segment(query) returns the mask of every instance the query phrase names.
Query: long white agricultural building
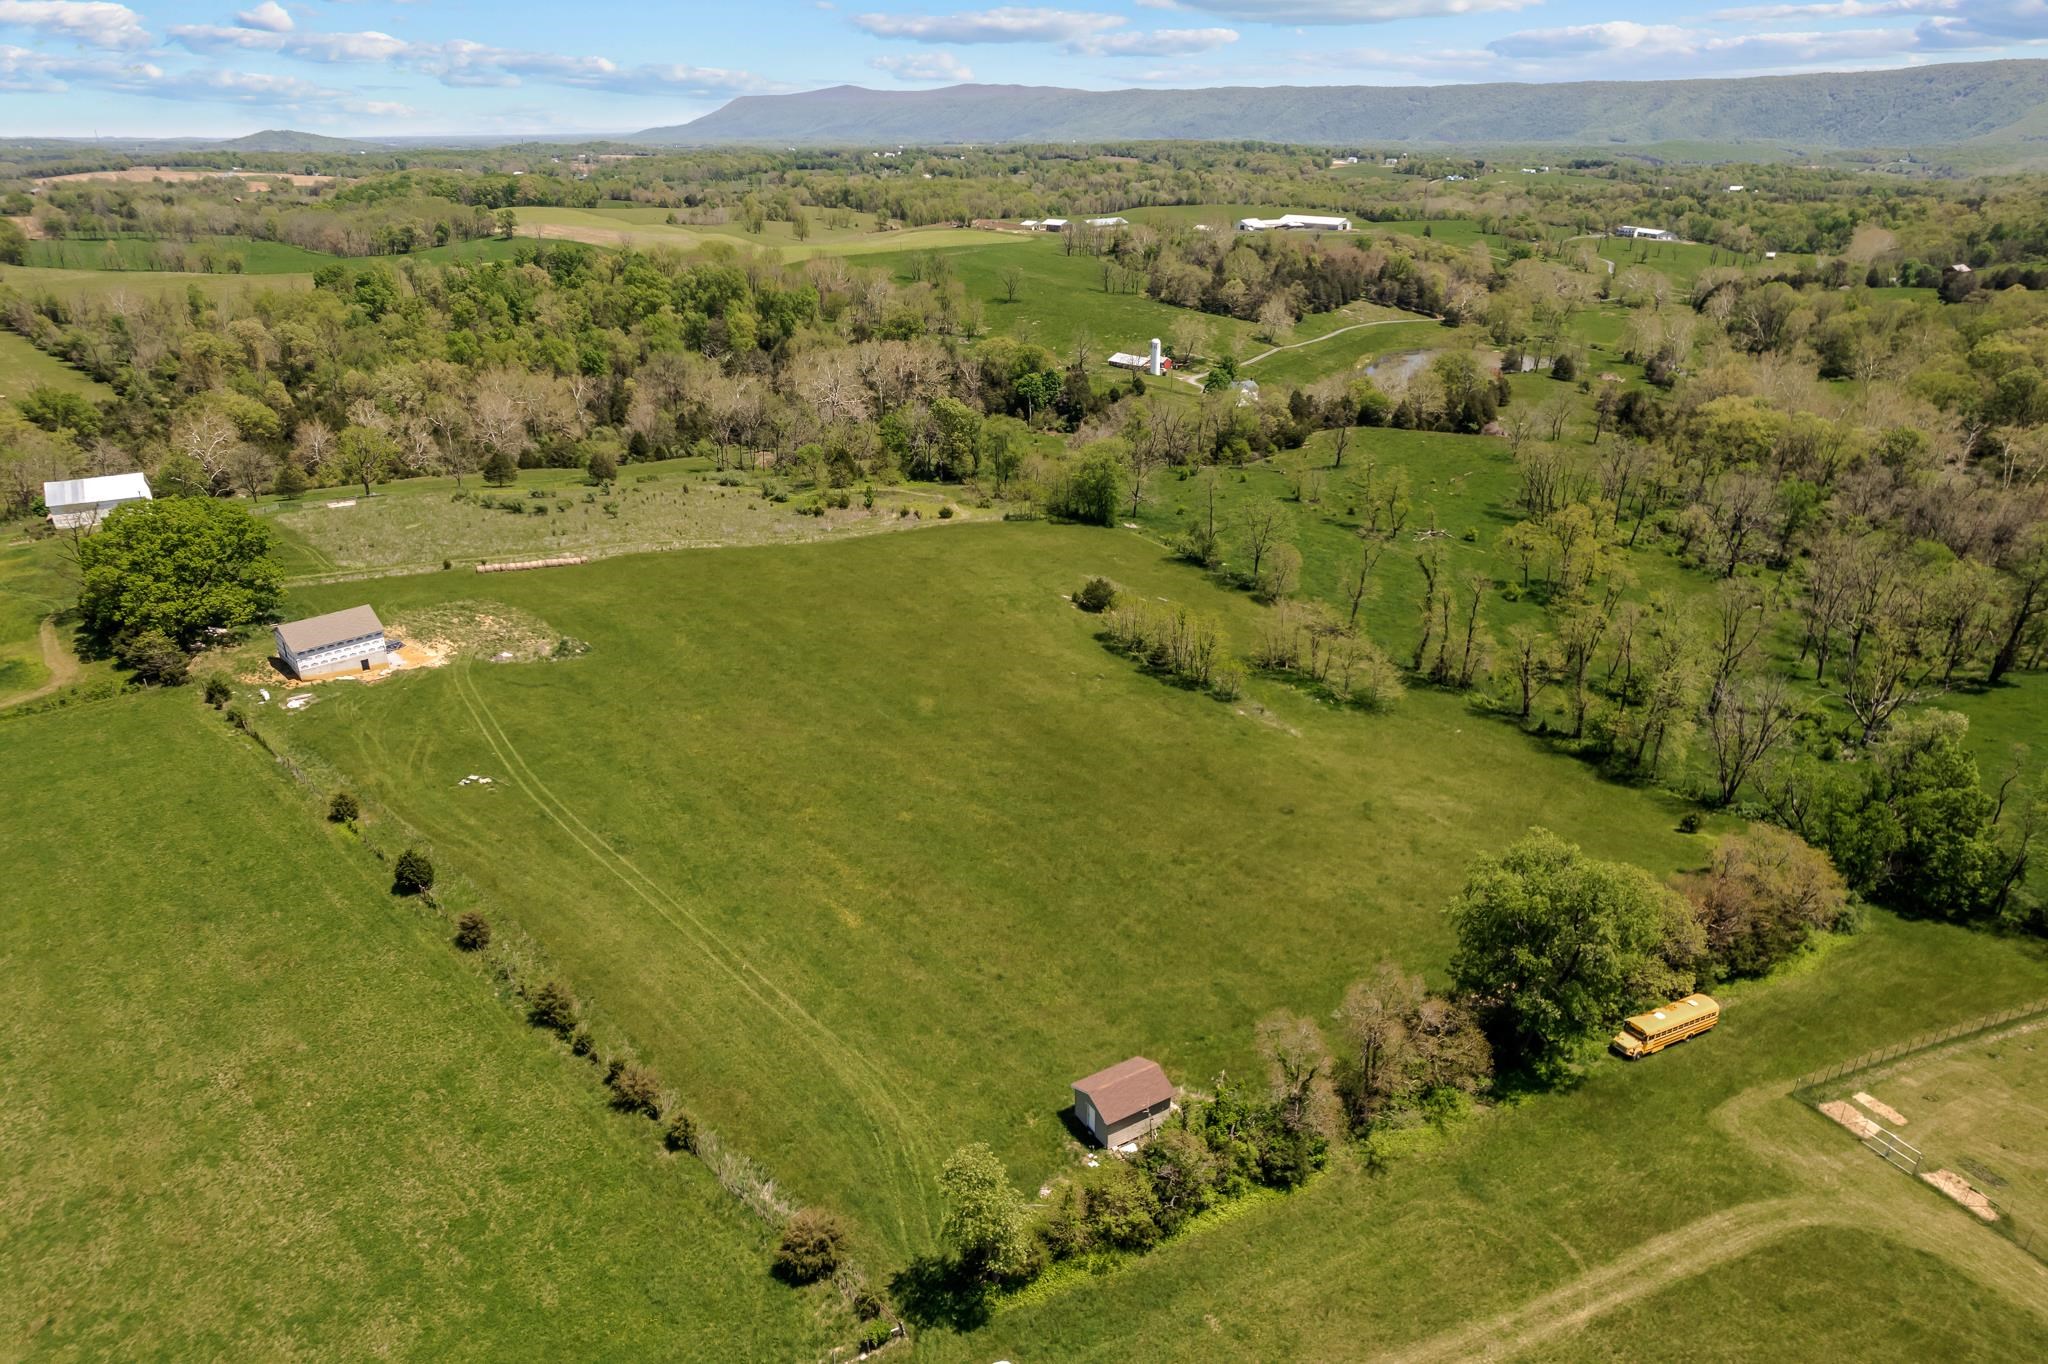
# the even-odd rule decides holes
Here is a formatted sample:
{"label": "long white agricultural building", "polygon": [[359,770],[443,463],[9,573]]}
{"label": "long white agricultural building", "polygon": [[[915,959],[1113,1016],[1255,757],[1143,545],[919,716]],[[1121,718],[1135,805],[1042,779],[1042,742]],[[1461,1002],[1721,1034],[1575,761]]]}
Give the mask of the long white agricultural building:
{"label": "long white agricultural building", "polygon": [[43,486],[43,501],[52,525],[59,529],[93,528],[115,507],[130,502],[152,500],[152,493],[144,473],[133,472],[123,474],[45,482]]}
{"label": "long white agricultural building", "polygon": [[1240,231],[1252,232],[1270,230],[1304,230],[1348,232],[1352,230],[1352,222],[1348,217],[1295,214],[1290,213],[1271,219],[1249,217],[1238,220],[1237,227]]}

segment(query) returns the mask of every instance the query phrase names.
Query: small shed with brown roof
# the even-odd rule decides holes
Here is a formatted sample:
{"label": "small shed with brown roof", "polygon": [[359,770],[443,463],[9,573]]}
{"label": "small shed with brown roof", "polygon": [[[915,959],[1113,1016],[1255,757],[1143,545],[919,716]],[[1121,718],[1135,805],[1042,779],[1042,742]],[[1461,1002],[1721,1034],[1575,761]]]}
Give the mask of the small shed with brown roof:
{"label": "small shed with brown roof", "polygon": [[1159,1064],[1143,1057],[1133,1057],[1072,1083],[1075,1113],[1079,1122],[1101,1146],[1115,1149],[1138,1142],[1165,1123],[1173,1108],[1174,1087]]}

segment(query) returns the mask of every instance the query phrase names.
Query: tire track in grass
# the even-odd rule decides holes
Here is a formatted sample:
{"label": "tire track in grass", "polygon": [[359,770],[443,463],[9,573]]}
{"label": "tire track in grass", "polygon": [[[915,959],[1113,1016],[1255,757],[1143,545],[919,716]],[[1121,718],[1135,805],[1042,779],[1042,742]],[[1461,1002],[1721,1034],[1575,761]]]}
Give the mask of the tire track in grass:
{"label": "tire track in grass", "polygon": [[[802,1005],[656,881],[614,850],[533,773],[476,688],[465,661],[455,666],[455,689],[485,740],[522,792],[595,862],[627,886],[733,981],[749,998],[794,1032],[810,1034],[809,1044],[864,1111],[878,1150],[907,1184],[905,1191],[927,1238],[932,1232],[929,1214],[919,1194],[921,1178],[936,1170],[937,1161],[923,1130],[892,1096],[892,1087],[876,1066],[844,1043]],[[911,1235],[901,1199],[894,1211],[900,1236],[908,1243]],[[901,1141],[891,1144],[882,1129],[884,1119]]]}
{"label": "tire track in grass", "polygon": [[1471,1360],[1507,1360],[1582,1326],[1618,1307],[1750,1253],[1792,1232],[1815,1226],[1850,1221],[1822,1198],[1802,1196],[1739,1204],[1639,1244],[1620,1257],[1502,1314],[1430,1338],[1406,1349],[1377,1357],[1384,1364],[1458,1364]]}

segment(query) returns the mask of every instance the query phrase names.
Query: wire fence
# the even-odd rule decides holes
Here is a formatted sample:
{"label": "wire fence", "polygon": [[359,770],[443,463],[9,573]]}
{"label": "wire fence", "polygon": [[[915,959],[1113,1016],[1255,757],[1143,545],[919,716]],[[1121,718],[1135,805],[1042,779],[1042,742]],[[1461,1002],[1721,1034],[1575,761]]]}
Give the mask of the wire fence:
{"label": "wire fence", "polygon": [[[1973,1037],[1987,1036],[2011,1025],[2048,1016],[2048,998],[1965,1021],[1850,1059],[1795,1080],[1790,1096],[1816,1111],[1830,1092],[1839,1093],[1842,1080]],[[1997,1216],[1985,1224],[2036,1258],[2048,1263],[2048,1235],[2016,1221],[2009,1209],[1980,1188],[1977,1180],[1971,1186]],[[1888,1129],[1878,1126],[1861,1140],[1863,1145],[1906,1174],[1924,1179],[1922,1152]]]}
{"label": "wire fence", "polygon": [[1858,1072],[1872,1069],[1914,1054],[1934,1049],[1975,1034],[1990,1032],[2013,1023],[2048,1014],[2048,998],[1973,1019],[1844,1061],[1826,1069],[1799,1077],[1792,1085],[1792,1095],[1805,1102],[1814,1102],[1812,1092]]}

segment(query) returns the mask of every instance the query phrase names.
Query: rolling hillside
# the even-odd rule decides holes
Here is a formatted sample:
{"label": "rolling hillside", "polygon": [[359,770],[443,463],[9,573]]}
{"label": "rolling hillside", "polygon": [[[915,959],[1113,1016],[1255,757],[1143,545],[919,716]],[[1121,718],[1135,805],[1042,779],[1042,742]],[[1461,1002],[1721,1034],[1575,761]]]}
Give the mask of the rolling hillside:
{"label": "rolling hillside", "polygon": [[744,96],[688,124],[645,130],[633,140],[651,144],[1082,141],[1156,139],[1469,144],[1636,144],[1682,140],[1834,148],[1947,146],[1972,141],[2018,141],[2040,125],[2048,99],[2048,60],[1950,64],[1898,71],[1682,81],[1467,85],[1389,88],[1358,86],[1085,91],[1048,87],[966,85],[923,91],[878,91],[846,85],[790,95]]}

